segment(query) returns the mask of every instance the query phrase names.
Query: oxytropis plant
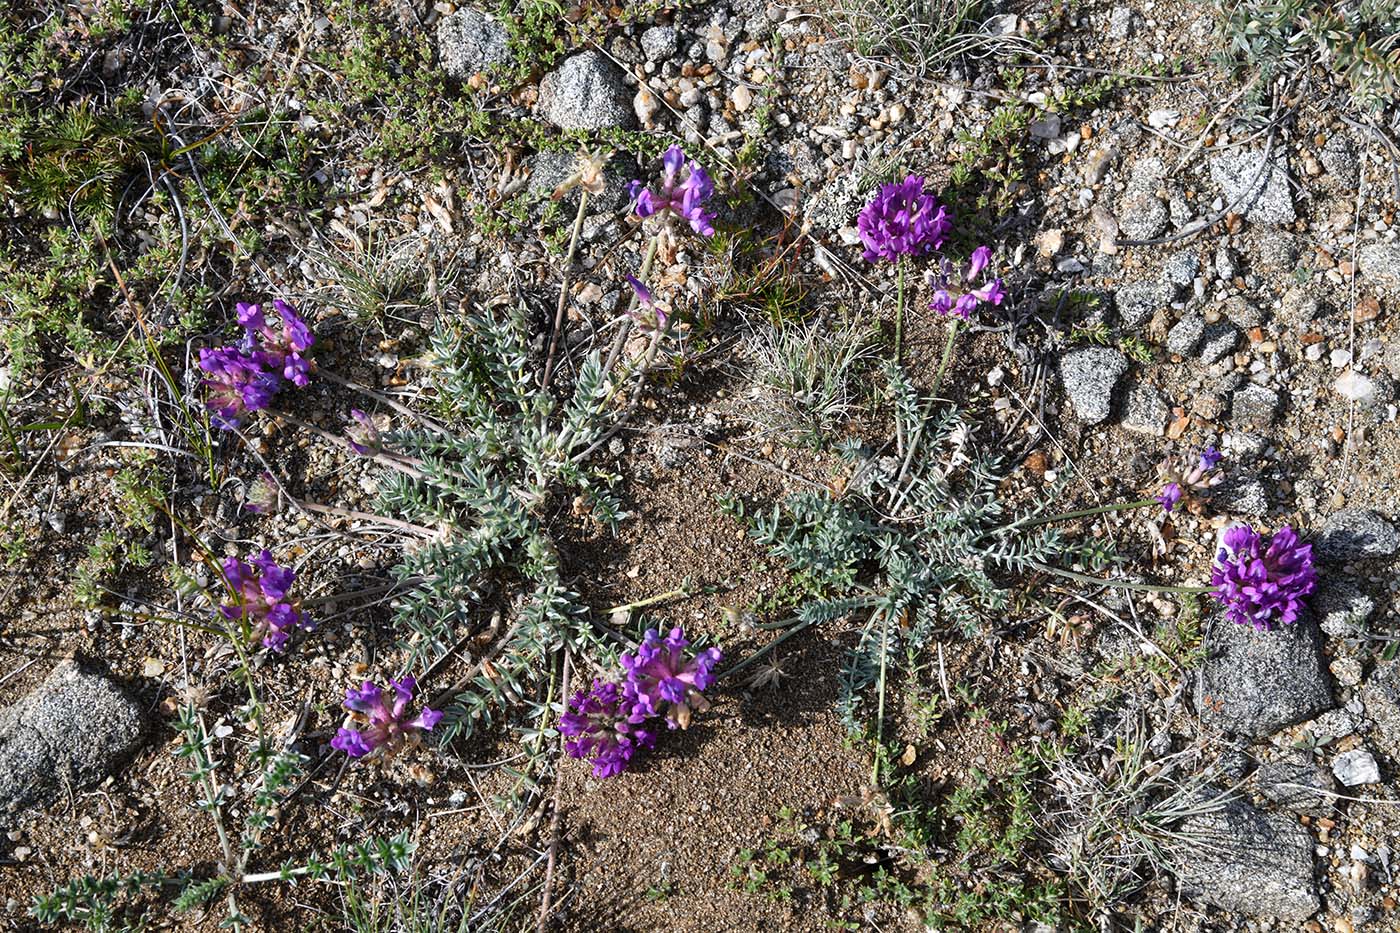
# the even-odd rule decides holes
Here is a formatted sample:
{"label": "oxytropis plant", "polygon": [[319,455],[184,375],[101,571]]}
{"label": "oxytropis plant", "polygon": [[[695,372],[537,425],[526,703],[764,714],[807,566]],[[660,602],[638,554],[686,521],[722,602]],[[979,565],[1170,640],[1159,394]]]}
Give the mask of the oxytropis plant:
{"label": "oxytropis plant", "polygon": [[595,680],[590,691],[579,691],[570,699],[567,711],[560,717],[559,730],[567,738],[566,751],[572,757],[590,759],[595,777],[613,777],[627,768],[638,750],[654,748],[657,734],[650,722],[663,717],[668,729],[688,729],[693,713],[705,711],[710,706],[702,692],[714,682],[714,668],[722,658],[718,648],[707,648],[692,656],[687,650],[690,643],[678,626],[663,639],[656,629],[649,629],[635,652],[623,654],[620,660],[624,676],[622,684],[607,680]]}
{"label": "oxytropis plant", "polygon": [[238,322],[245,332],[239,344],[200,350],[199,367],[208,375],[204,381],[207,403],[215,426],[228,430],[238,429],[249,413],[266,409],[287,382],[300,387],[308,384],[313,365],[304,355],[314,343],[314,336],[306,323],[289,303],[279,299],[274,301],[278,326],[273,326],[258,304],[239,303],[236,308]]}
{"label": "oxytropis plant", "polygon": [[[894,361],[900,361],[906,289],[906,267],[910,261],[941,250],[954,225],[949,211],[927,192],[925,178],[910,174],[902,181],[885,184],[859,214],[857,224],[865,260],[872,263],[889,262],[896,264],[897,292],[895,316]],[[935,384],[939,384],[948,362],[958,319],[966,321],[978,305],[984,303],[999,305],[1004,297],[1001,279],[991,279],[977,284],[991,264],[992,254],[989,247],[981,246],[974,251],[967,266],[959,272],[945,256],[926,276],[928,285],[934,292],[930,307],[941,315],[954,315],[954,323]]]}

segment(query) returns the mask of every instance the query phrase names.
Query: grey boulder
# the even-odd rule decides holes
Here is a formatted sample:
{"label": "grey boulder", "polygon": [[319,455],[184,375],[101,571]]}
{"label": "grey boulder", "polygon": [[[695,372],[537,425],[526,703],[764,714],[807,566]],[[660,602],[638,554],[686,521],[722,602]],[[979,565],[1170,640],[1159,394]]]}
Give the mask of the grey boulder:
{"label": "grey boulder", "polygon": [[1263,150],[1228,149],[1216,155],[1210,161],[1210,170],[1213,180],[1222,190],[1227,203],[1235,203],[1235,210],[1242,212],[1252,221],[1276,225],[1292,223],[1297,217],[1289,181],[1286,160],[1279,148],[1274,148],[1269,165],[1265,166]]}
{"label": "grey boulder", "polygon": [[439,59],[443,68],[453,78],[464,79],[495,66],[500,66],[509,62],[508,38],[506,28],[495,17],[464,6],[442,19],[438,26]]}
{"label": "grey boulder", "polygon": [[1299,923],[1317,912],[1320,906],[1314,874],[1312,836],[1291,817],[1264,812],[1243,801],[1234,800],[1216,809],[1190,816],[1181,823],[1175,834],[1180,841],[1172,854],[1180,891],[1189,899],[1255,917],[1270,917]]}
{"label": "grey boulder", "polygon": [[1320,631],[1310,614],[1305,613],[1294,623],[1263,632],[1216,615],[1207,625],[1204,642],[1206,654],[1198,680],[1197,704],[1203,723],[1213,728],[1253,738],[1265,738],[1281,728],[1301,722],[1333,706],[1330,677],[1322,663]]}
{"label": "grey boulder", "polygon": [[1316,763],[1306,753],[1298,752],[1288,758],[1263,764],[1255,771],[1255,780],[1261,794],[1274,803],[1301,814],[1324,817],[1332,811],[1335,795],[1333,778],[1330,772]]}
{"label": "grey boulder", "polygon": [[104,676],[88,671],[69,659],[60,663],[37,689],[0,713],[0,813],[56,797],[65,787],[85,787],[101,781],[140,744],[145,727],[140,707],[119,687]]}
{"label": "grey boulder", "polygon": [[587,51],[568,58],[556,71],[545,76],[540,85],[539,108],[543,116],[554,125],[564,130],[596,130],[614,128],[633,128],[637,120],[621,71],[601,52]]}
{"label": "grey boulder", "polygon": [[1128,361],[1122,353],[1111,348],[1091,347],[1068,352],[1060,358],[1059,365],[1061,379],[1079,420],[1087,424],[1097,424],[1108,418],[1112,408],[1115,386],[1128,369]]}
{"label": "grey boulder", "polygon": [[1400,532],[1395,525],[1374,511],[1363,509],[1343,509],[1328,516],[1315,545],[1317,556],[1324,560],[1340,562],[1394,557],[1400,550]]}

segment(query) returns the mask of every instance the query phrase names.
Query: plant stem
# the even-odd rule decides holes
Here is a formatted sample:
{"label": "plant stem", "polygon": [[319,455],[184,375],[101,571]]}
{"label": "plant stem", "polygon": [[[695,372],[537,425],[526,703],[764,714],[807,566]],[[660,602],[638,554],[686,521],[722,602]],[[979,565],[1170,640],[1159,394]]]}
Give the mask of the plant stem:
{"label": "plant stem", "polygon": [[890,613],[877,608],[876,612],[882,614],[880,668],[879,672],[876,729],[876,750],[873,757],[872,772],[872,789],[879,788],[879,772],[880,754],[883,747],[883,723],[886,692],[886,680]]}
{"label": "plant stem", "polygon": [[1059,521],[1085,517],[1112,512],[1155,506],[1161,507],[1161,503],[1155,499],[1145,499],[1124,503],[1120,503],[1077,510],[1047,516],[1027,517],[996,529],[993,533],[999,533]]}
{"label": "plant stem", "polygon": [[949,317],[949,332],[930,395],[936,398],[940,389],[950,362],[959,325],[959,319],[955,317]]}
{"label": "plant stem", "polygon": [[605,610],[606,614],[611,616],[624,612],[629,612],[665,601],[672,598],[685,597],[690,595],[690,590],[682,587],[626,604],[615,606]]}
{"label": "plant stem", "polygon": [[563,327],[570,276],[575,258],[589,195],[586,189],[580,187],[580,198],[578,210],[572,227],[569,246],[561,274],[560,290],[554,322],[542,377],[541,390],[547,390],[550,383],[559,342]]}
{"label": "plant stem", "polygon": [[[309,431],[326,440],[352,451],[347,439],[281,411],[269,411],[272,416]],[[413,478],[421,480],[425,478],[424,474],[409,464],[418,461],[408,461],[382,453],[376,454],[360,455],[379,464],[393,468]]]}
{"label": "plant stem", "polygon": [[[621,353],[627,337],[632,329],[631,315],[639,303],[639,298],[634,294],[629,302],[625,313],[626,321],[616,337],[603,366],[603,372],[605,377],[610,373]],[[638,279],[644,282],[649,274],[659,247],[660,234],[655,234],[651,239],[639,270]]]}
{"label": "plant stem", "polygon": [[904,315],[906,258],[902,255],[897,262],[897,300],[895,312],[894,361],[897,365],[901,363],[902,349],[902,324]]}
{"label": "plant stem", "polygon": [[379,515],[299,500],[292,500],[295,507],[310,512],[341,517],[353,520],[362,520],[384,525],[426,537],[433,537],[438,533],[430,528]]}
{"label": "plant stem", "polygon": [[1032,566],[1046,573],[1096,585],[1143,592],[1177,593],[1184,594],[1206,594],[1216,591],[1214,586],[1198,587],[1143,584],[1097,577],[1039,563],[1033,561]]}

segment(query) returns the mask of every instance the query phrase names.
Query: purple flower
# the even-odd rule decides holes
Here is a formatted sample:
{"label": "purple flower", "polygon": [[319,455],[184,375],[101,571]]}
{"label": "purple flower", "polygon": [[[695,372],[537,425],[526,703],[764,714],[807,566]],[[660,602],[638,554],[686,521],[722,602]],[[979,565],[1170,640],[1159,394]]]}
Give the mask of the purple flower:
{"label": "purple flower", "polygon": [[979,303],[989,303],[995,306],[999,306],[1006,296],[1002,286],[1002,280],[998,278],[978,289],[974,289],[970,293]]}
{"label": "purple flower", "polygon": [[566,751],[570,757],[591,760],[594,777],[604,778],[617,775],[626,769],[638,748],[654,748],[655,732],[641,725],[647,718],[616,684],[596,679],[590,691],[577,693],[569,700],[568,711],[560,716],[559,731],[567,738]]}
{"label": "purple flower", "polygon": [[656,303],[649,288],[643,283],[631,275],[626,275],[625,279],[636,295],[637,303],[647,314],[640,314],[636,308],[629,308],[629,313],[639,326],[648,329],[665,329],[668,320],[668,316],[664,308]]}
{"label": "purple flower", "polygon": [[988,246],[982,245],[975,249],[971,255],[968,269],[964,277],[965,281],[972,282],[991,264],[992,252]]}
{"label": "purple flower", "polygon": [[343,707],[349,711],[349,720],[363,728],[341,727],[331,742],[332,747],[357,759],[378,752],[387,760],[408,745],[417,745],[421,740],[421,733],[432,730],[444,714],[425,707],[415,716],[408,718],[409,706],[413,699],[417,683],[411,675],[389,683],[392,695],[369,681],[365,681],[360,689],[348,688]]}
{"label": "purple flower", "polygon": [[[663,156],[663,176],[659,193],[646,188],[640,180],[633,180],[629,185],[629,196],[636,201],[635,209],[638,216],[644,218],[657,214],[670,213],[688,222],[695,233],[708,237],[714,235],[713,215],[705,210],[705,203],[714,193],[713,180],[697,163],[687,158],[680,146],[672,145]],[[682,168],[685,172],[684,180],[679,180]]]}
{"label": "purple flower", "polygon": [[960,283],[954,281],[953,266],[946,258],[941,262],[939,271],[929,273],[926,280],[936,289],[929,308],[943,317],[953,313],[966,321],[981,303],[1000,305],[1005,297],[1001,278],[994,279],[977,288],[973,287],[974,280],[991,266],[992,250],[984,245],[974,250]]}
{"label": "purple flower", "polygon": [[273,328],[258,304],[240,303],[236,304],[236,317],[245,332],[241,345],[200,350],[199,367],[210,376],[203,382],[208,394],[205,405],[214,413],[214,425],[225,430],[237,429],[247,412],[265,409],[286,380],[302,387],[309,382],[312,363],[302,355],[314,342],[314,337],[305,322],[288,303],[276,299],[274,305],[281,323],[280,328]]}
{"label": "purple flower", "polygon": [[[1160,465],[1161,480],[1164,484],[1163,494],[1157,498],[1168,512],[1175,511],[1178,504],[1194,514],[1201,514],[1205,507],[1205,503],[1214,487],[1220,484],[1225,477],[1215,469],[1224,459],[1216,448],[1207,448],[1199,456],[1198,462],[1192,463],[1176,456],[1170,457]],[[1169,495],[1171,499],[1170,506],[1163,499]]]}
{"label": "purple flower", "polygon": [[382,445],[380,433],[372,418],[360,409],[350,409],[349,414],[356,423],[347,429],[347,441],[354,452],[361,456],[370,456],[377,455],[382,449]]}
{"label": "purple flower", "polygon": [[198,365],[209,377],[202,381],[207,392],[206,406],[213,413],[215,425],[224,430],[231,430],[240,426],[247,413],[266,408],[282,385],[276,373],[267,371],[265,358],[257,353],[246,353],[235,347],[200,349]]}
{"label": "purple flower", "polygon": [[1154,498],[1161,504],[1165,512],[1170,513],[1180,503],[1182,496],[1182,490],[1178,483],[1173,482],[1167,484],[1159,495]]}
{"label": "purple flower", "polygon": [[678,626],[663,641],[655,628],[648,630],[636,652],[622,655],[620,662],[627,675],[624,694],[635,705],[635,710],[648,717],[666,714],[669,729],[687,728],[693,711],[704,712],[710,705],[702,693],[714,680],[713,667],[722,658],[719,650],[711,647],[688,659],[685,649],[690,644]]}
{"label": "purple flower", "polygon": [[238,321],[245,331],[242,347],[245,352],[259,354],[269,367],[296,386],[305,386],[309,381],[311,363],[302,354],[312,346],[315,339],[308,325],[288,302],[278,299],[273,302],[281,327],[273,328],[258,305],[238,303],[236,310]]}
{"label": "purple flower", "polygon": [[921,176],[909,175],[903,182],[884,184],[877,195],[860,213],[857,220],[857,229],[864,247],[863,256],[867,262],[894,261],[903,255],[919,256],[940,248],[951,226],[946,209],[925,191],[925,181]]}
{"label": "purple flower", "polygon": [[1227,618],[1238,624],[1249,624],[1259,631],[1270,631],[1279,623],[1290,624],[1296,621],[1304,606],[1305,598],[1315,590],[1317,575],[1313,563],[1311,545],[1301,543],[1291,527],[1285,526],[1279,530],[1265,548],[1261,536],[1248,526],[1237,524],[1226,531],[1212,571],[1211,583],[1215,588],[1212,595],[1224,605]]}
{"label": "purple flower", "polygon": [[223,560],[223,572],[233,599],[218,606],[220,614],[229,621],[245,621],[251,628],[253,638],[261,638],[261,643],[271,651],[283,652],[293,629],[313,630],[315,626],[287,598],[295,579],[294,571],[277,566],[269,551],[265,549],[247,563],[231,557]]}

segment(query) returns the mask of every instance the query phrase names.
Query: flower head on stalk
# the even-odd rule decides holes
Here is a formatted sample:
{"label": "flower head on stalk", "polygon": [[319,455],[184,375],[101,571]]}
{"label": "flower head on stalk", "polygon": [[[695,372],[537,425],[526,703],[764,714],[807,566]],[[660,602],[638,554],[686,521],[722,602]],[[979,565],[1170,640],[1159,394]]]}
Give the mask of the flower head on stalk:
{"label": "flower head on stalk", "polygon": [[219,606],[219,613],[229,621],[243,621],[250,625],[253,639],[260,639],[262,645],[275,652],[284,651],[293,629],[313,630],[315,625],[302,614],[288,595],[296,576],[294,571],[278,566],[265,548],[258,556],[247,562],[230,557],[224,560],[222,570],[233,600]]}
{"label": "flower head on stalk", "polygon": [[281,499],[280,489],[273,476],[265,470],[249,485],[244,497],[243,507],[246,511],[258,514],[269,514],[278,511]]}
{"label": "flower head on stalk", "polygon": [[887,261],[892,262],[903,256],[920,256],[940,248],[952,226],[946,208],[925,191],[925,181],[921,176],[909,175],[901,182],[885,184],[857,217],[857,229],[864,248],[863,257],[867,262]]}
{"label": "flower head on stalk", "polygon": [[387,761],[405,747],[419,744],[422,732],[431,731],[444,715],[425,706],[415,716],[409,717],[409,707],[414,697],[417,682],[411,675],[391,681],[388,691],[366,680],[360,689],[348,688],[343,706],[349,713],[349,720],[362,728],[341,727],[331,742],[332,747],[356,759],[377,754]]}
{"label": "flower head on stalk", "polygon": [[625,279],[634,292],[637,300],[635,307],[629,305],[629,314],[637,325],[644,330],[665,330],[669,319],[666,307],[661,303],[655,301],[649,288],[634,276],[626,275]]}
{"label": "flower head on stalk", "polygon": [[354,423],[346,431],[347,442],[353,451],[360,456],[374,456],[382,451],[382,442],[380,433],[372,417],[358,409],[351,409],[349,413]]}
{"label": "flower head on stalk", "polygon": [[245,352],[258,352],[287,380],[300,387],[308,384],[311,364],[303,355],[313,344],[315,338],[305,320],[285,301],[278,299],[273,302],[281,325],[275,328],[270,325],[259,305],[240,303],[236,308],[238,320],[245,330],[243,345]]}
{"label": "flower head on stalk", "polygon": [[641,180],[633,180],[629,185],[629,195],[635,202],[637,216],[645,218],[658,214],[673,215],[687,222],[695,233],[707,237],[714,235],[714,217],[704,206],[714,192],[713,181],[703,168],[688,158],[679,146],[673,144],[663,156],[663,175],[659,192],[646,187]]}
{"label": "flower head on stalk", "polygon": [[1195,515],[1204,511],[1205,503],[1213,489],[1223,481],[1224,476],[1217,468],[1224,457],[1215,447],[1207,447],[1199,455],[1194,463],[1187,465],[1174,458],[1169,459],[1160,466],[1163,485],[1161,494],[1156,497],[1166,512],[1172,512],[1180,504]]}
{"label": "flower head on stalk", "polygon": [[717,648],[709,648],[689,658],[685,649],[690,645],[681,628],[675,627],[664,640],[655,629],[648,629],[636,652],[622,655],[620,662],[627,675],[624,694],[644,716],[666,715],[669,729],[688,728],[693,711],[704,712],[710,706],[702,692],[714,682],[713,668],[722,657]]}
{"label": "flower head on stalk", "polygon": [[1211,583],[1215,590],[1211,593],[1225,608],[1226,615],[1233,623],[1250,625],[1259,631],[1270,631],[1277,625],[1294,623],[1305,606],[1305,600],[1316,588],[1317,574],[1313,564],[1311,545],[1301,543],[1291,527],[1285,526],[1276,533],[1266,546],[1260,535],[1247,525],[1236,525],[1226,530],[1212,570]]}
{"label": "flower head on stalk", "polygon": [[290,305],[278,299],[274,304],[280,326],[272,327],[259,304],[237,303],[237,319],[245,335],[239,345],[200,350],[199,366],[208,376],[203,383],[207,393],[206,406],[214,413],[214,425],[224,430],[237,429],[248,412],[265,409],[286,381],[302,387],[309,381],[312,364],[304,355],[315,339],[309,327]]}
{"label": "flower head on stalk", "polygon": [[985,244],[974,250],[966,267],[959,275],[954,274],[952,263],[944,257],[938,271],[928,275],[928,282],[935,289],[930,308],[942,316],[955,315],[966,321],[981,304],[1000,305],[1005,297],[1001,278],[995,278],[985,281],[979,286],[973,285],[991,264],[992,252]]}
{"label": "flower head on stalk", "polygon": [[648,717],[626,696],[618,685],[607,681],[595,680],[590,691],[579,691],[570,699],[567,710],[559,719],[559,730],[566,738],[566,752],[571,757],[591,760],[593,775],[600,778],[615,776],[626,769],[638,749],[654,748],[656,732],[642,725]]}

